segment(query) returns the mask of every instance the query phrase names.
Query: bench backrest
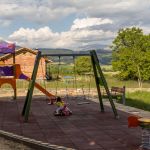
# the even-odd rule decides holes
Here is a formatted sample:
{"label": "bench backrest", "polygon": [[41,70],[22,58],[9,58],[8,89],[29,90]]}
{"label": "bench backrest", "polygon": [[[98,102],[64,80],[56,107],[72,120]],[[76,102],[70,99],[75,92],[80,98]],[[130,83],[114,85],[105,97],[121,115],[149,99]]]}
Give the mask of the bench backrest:
{"label": "bench backrest", "polygon": [[125,93],[125,87],[122,88],[118,87],[111,87],[111,92],[124,93]]}

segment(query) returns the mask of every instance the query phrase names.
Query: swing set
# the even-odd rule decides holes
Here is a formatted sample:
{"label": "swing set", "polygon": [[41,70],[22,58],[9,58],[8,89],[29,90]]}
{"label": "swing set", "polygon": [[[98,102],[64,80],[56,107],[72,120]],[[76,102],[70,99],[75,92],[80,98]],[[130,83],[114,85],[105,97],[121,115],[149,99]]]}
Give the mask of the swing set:
{"label": "swing set", "polygon": [[[83,54],[42,54],[41,51],[38,51],[35,61],[35,63],[31,79],[29,82],[28,92],[27,93],[24,105],[22,112],[22,116],[24,117],[26,123],[28,121],[30,110],[32,99],[34,88],[36,82],[35,82],[38,69],[39,65],[39,64],[41,57],[50,56],[52,57],[55,56],[59,57],[59,66],[60,64],[60,57],[69,56],[73,56],[71,57],[75,58],[75,56],[90,56],[95,80],[98,96],[100,107],[101,112],[104,112],[104,107],[103,103],[102,98],[100,87],[102,85],[103,85],[106,91],[106,93],[108,97],[110,103],[115,117],[116,118],[118,119],[119,117],[114,103],[110,92],[105,78],[101,69],[97,55],[95,50],[93,50],[89,52],[91,53]],[[57,88],[56,91],[56,95],[54,96],[57,96]],[[76,81],[76,75],[75,78],[75,83]],[[59,75],[59,71],[58,69],[58,73]]]}
{"label": "swing set", "polygon": [[[89,99],[91,84],[91,77],[93,74],[91,72],[91,68],[93,67],[90,67],[90,73],[86,74],[81,78],[81,77],[78,79],[80,82],[79,86],[77,83],[77,73],[75,63],[75,56],[73,56],[73,61],[71,66],[61,62],[61,56],[58,56],[58,63],[50,63],[48,66],[46,63],[46,74],[48,79],[48,83],[50,80],[50,82],[54,81],[55,83],[55,96],[62,94],[68,99],[69,95],[73,96],[81,94],[82,95],[84,100]],[[88,76],[88,85],[85,85],[88,86],[88,90],[86,87],[86,91],[84,88],[85,86],[84,84],[87,83],[86,79]],[[69,71],[65,71],[63,70],[67,70],[68,67],[70,68]],[[65,88],[62,91],[61,87]],[[55,73],[51,73],[53,72],[54,69],[55,71]],[[46,89],[46,85],[44,81],[44,83]],[[87,96],[89,98],[86,98],[86,94]],[[57,89],[60,88],[59,90]],[[69,72],[69,76],[68,74]],[[59,83],[60,81],[60,85]],[[85,79],[82,79],[83,78]]]}

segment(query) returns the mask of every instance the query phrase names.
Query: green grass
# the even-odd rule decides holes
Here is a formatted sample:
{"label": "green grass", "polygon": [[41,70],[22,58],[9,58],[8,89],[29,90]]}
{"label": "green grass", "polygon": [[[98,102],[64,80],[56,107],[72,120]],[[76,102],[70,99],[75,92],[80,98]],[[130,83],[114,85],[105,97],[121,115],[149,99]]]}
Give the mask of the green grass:
{"label": "green grass", "polygon": [[[115,77],[115,73],[117,72],[113,72],[112,67],[111,65],[102,65],[101,67],[105,76],[107,82],[109,87],[115,86],[120,87],[126,86],[128,88],[138,88],[138,82],[136,81],[131,80],[125,81],[121,81]],[[66,76],[74,76],[74,70],[73,65],[69,64],[63,64],[65,65],[61,65],[59,69],[59,73],[61,77]],[[58,65],[51,65],[51,70],[50,70],[53,74],[51,75],[55,78],[58,74]],[[150,82],[144,82],[143,84],[143,88],[149,88],[150,86]],[[95,88],[95,82],[93,77],[91,84],[93,88],[94,86]],[[77,85],[78,84],[80,85],[81,83],[77,81]],[[60,85],[62,85],[63,86],[61,82]],[[88,85],[87,83],[85,86]],[[51,84],[53,85],[52,82]],[[83,79],[84,81],[84,78]]]}
{"label": "green grass", "polygon": [[56,80],[48,81],[48,82],[46,81],[42,83],[44,85],[45,83],[46,87],[51,88],[55,88],[57,84],[58,88],[67,88],[65,87],[70,88],[80,88],[84,87],[85,88],[89,88],[89,86],[93,88],[95,88],[96,87],[94,78],[92,77],[76,76],[76,81],[73,75],[72,78],[73,79],[66,79],[62,76],[61,75],[62,79],[60,80]]}
{"label": "green grass", "polygon": [[[109,86],[109,87],[114,86],[121,87],[125,86],[127,88],[138,88],[138,82],[135,80],[122,81],[118,79],[112,75],[108,74],[105,74],[105,77],[107,82]],[[148,82],[144,82],[143,84],[143,88],[150,88],[150,82],[146,81]]]}
{"label": "green grass", "polygon": [[126,105],[134,107],[145,110],[150,111],[150,92],[142,91],[138,91],[131,93],[127,93],[126,96]]}
{"label": "green grass", "polygon": [[[107,82],[109,87],[115,86],[119,87],[123,87],[124,86],[127,88],[138,88],[138,82],[136,81],[131,80],[127,81],[121,81],[114,77],[114,76],[107,74],[105,74],[105,78]],[[91,80],[91,84],[90,82],[92,88],[96,87],[95,85],[95,81],[94,77],[84,76],[76,76],[77,78],[77,82],[76,80],[77,86],[81,87],[83,85],[85,87],[89,87],[89,80]],[[57,83],[57,81],[56,80],[50,81],[47,82],[46,80],[40,79],[42,80],[37,80],[38,83],[44,85],[46,84],[49,88],[51,87],[55,87]],[[58,81],[59,86],[61,87],[65,87],[66,85],[66,81],[64,81],[64,76],[70,76],[74,77],[74,75],[72,74],[66,75],[68,74],[63,74],[63,77],[62,75],[60,76],[62,79]],[[26,88],[28,86],[28,82],[23,80],[17,80],[17,88]],[[143,88],[150,88],[150,82],[144,82],[143,84]],[[68,80],[67,82],[68,82],[71,88],[75,81],[73,78],[72,80]],[[7,84],[2,86],[5,88],[10,88],[11,86]]]}

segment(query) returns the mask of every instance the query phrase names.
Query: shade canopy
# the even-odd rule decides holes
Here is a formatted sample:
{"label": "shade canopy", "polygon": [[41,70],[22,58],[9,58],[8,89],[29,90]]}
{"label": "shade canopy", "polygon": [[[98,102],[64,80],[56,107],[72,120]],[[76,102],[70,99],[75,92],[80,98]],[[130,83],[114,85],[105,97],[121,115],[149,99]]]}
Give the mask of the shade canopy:
{"label": "shade canopy", "polygon": [[0,53],[5,54],[10,53],[14,53],[15,51],[15,44],[13,43],[9,43],[4,41],[0,41]]}

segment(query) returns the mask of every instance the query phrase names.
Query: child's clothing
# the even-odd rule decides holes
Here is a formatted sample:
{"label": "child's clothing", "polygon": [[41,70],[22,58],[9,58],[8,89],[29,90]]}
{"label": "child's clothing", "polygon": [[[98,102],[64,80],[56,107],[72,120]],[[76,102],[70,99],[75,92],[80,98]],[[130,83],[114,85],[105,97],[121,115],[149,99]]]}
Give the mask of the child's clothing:
{"label": "child's clothing", "polygon": [[60,101],[56,102],[57,109],[56,110],[56,114],[59,114],[59,111],[64,109],[65,105],[64,101]]}
{"label": "child's clothing", "polygon": [[56,102],[56,104],[57,108],[55,112],[56,112],[56,115],[59,115],[62,110],[64,114],[72,114],[72,111],[68,108],[63,100],[60,101],[60,100]]}

